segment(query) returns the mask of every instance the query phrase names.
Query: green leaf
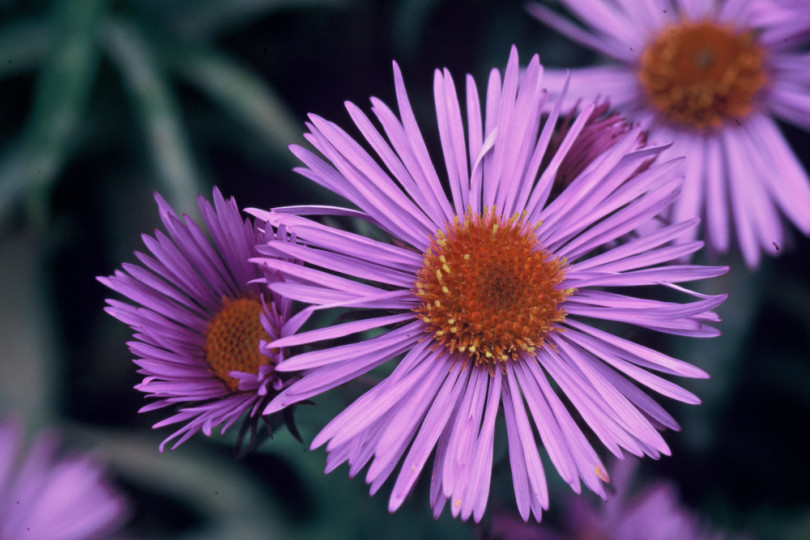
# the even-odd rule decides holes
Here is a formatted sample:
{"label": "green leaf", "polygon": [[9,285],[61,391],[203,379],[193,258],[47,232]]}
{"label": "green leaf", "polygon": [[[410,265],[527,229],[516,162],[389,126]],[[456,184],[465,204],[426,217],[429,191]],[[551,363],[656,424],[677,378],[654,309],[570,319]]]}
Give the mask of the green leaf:
{"label": "green leaf", "polygon": [[172,57],[172,67],[236,119],[253,130],[270,148],[281,156],[292,160],[292,156],[287,152],[287,147],[291,142],[302,143],[302,123],[297,120],[273,89],[257,76],[239,64],[236,60],[216,51],[200,47],[190,47]]}
{"label": "green leaf", "polygon": [[[22,137],[22,144],[11,151],[10,159],[0,166],[0,222],[15,200],[24,192],[28,192],[28,216],[34,222],[44,222],[50,192],[71,150],[73,139],[86,105],[96,73],[98,55],[93,31],[104,4],[104,0],[61,0],[54,3],[50,16],[52,35],[48,56],[37,78],[33,107]],[[7,44],[12,43],[21,48],[20,37],[26,32],[17,27],[18,34],[7,34]],[[29,37],[37,32],[36,27],[28,28]],[[29,57],[35,54],[28,50]]]}
{"label": "green leaf", "polygon": [[201,38],[215,35],[243,25],[265,14],[287,8],[295,8],[324,5],[336,7],[347,4],[351,0],[230,0],[226,2],[219,0],[177,0],[173,2],[167,2],[160,0],[154,7],[163,11],[162,20],[174,21],[179,33],[189,37]]}
{"label": "green leaf", "polygon": [[53,30],[48,21],[41,19],[18,19],[11,21],[0,29],[0,77],[18,74],[38,68],[42,63],[51,47],[53,39]]}
{"label": "green leaf", "polygon": [[88,428],[77,424],[70,424],[70,435],[86,444],[90,444],[104,455],[117,472],[139,486],[177,498],[198,511],[205,518],[201,528],[188,532],[184,538],[207,539],[230,538],[289,538],[289,532],[277,510],[279,505],[268,501],[268,493],[260,480],[238,461],[223,459],[202,441],[190,441],[184,444],[182,451],[161,453],[157,451],[159,435]]}
{"label": "green leaf", "polygon": [[102,23],[101,30],[102,42],[110,57],[120,70],[133,102],[136,118],[143,121],[143,126],[158,181],[162,184],[166,197],[176,210],[196,215],[196,195],[202,192],[199,182],[199,174],[193,161],[189,139],[183,124],[174,94],[154,58],[148,42],[135,25],[120,19],[106,18]]}
{"label": "green leaf", "polygon": [[53,323],[53,303],[47,287],[43,286],[45,281],[46,237],[41,231],[33,232],[28,231],[18,234],[6,234],[0,244],[0,340],[3,350],[0,362],[0,410],[5,414],[12,411],[32,427],[39,428],[53,422],[57,413],[59,388],[63,381],[59,377],[60,365],[64,360],[57,340],[58,330]]}
{"label": "green leaf", "polygon": [[415,39],[415,36],[424,36],[425,29],[431,16],[438,8],[442,0],[399,0],[396,5],[391,32],[393,41],[396,45],[399,53],[406,56],[411,57],[417,52],[421,39]]}

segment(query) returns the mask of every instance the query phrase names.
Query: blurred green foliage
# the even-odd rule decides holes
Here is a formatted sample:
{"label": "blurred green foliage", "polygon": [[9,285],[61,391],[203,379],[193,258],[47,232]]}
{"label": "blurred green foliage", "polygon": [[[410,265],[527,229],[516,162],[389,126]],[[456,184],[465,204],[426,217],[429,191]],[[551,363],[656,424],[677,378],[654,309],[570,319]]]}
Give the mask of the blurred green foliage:
{"label": "blurred green foliage", "polygon": [[[0,77],[7,79],[34,73],[32,101],[22,127],[3,145],[0,172],[0,224],[8,224],[9,214],[22,204],[26,222],[42,225],[47,222],[54,189],[68,163],[118,137],[137,132],[142,136],[138,143],[152,168],[142,173],[154,178],[155,186],[179,209],[193,212],[196,193],[207,191],[212,182],[194,155],[194,134],[185,120],[181,102],[185,93],[178,82],[189,84],[225,116],[229,116],[258,138],[275,160],[286,161],[285,145],[299,139],[298,123],[267,80],[216,45],[218,33],[280,9],[302,4],[282,1],[190,2],[67,0],[48,3],[8,3],[0,30]],[[117,114],[114,122],[95,116],[107,113],[92,106],[110,80],[100,77],[99,70],[115,68],[127,102],[114,103]],[[322,0],[312,5],[339,5],[337,0]],[[131,114],[122,114],[129,107]]]}

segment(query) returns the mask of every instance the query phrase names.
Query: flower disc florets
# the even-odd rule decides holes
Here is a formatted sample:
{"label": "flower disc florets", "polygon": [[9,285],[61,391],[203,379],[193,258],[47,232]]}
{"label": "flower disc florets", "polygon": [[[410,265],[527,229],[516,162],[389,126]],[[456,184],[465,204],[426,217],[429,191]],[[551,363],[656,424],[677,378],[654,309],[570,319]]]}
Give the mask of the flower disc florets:
{"label": "flower disc florets", "polygon": [[271,359],[260,353],[260,341],[270,339],[259,321],[263,306],[258,298],[239,298],[237,299],[225,299],[222,308],[211,322],[205,339],[205,358],[212,372],[225,382],[232,391],[237,391],[239,381],[228,374],[232,371],[238,371],[247,373],[258,374],[259,367],[271,363]]}
{"label": "flower disc florets", "polygon": [[643,53],[638,75],[651,103],[671,120],[698,128],[719,127],[723,120],[748,116],[756,95],[766,81],[762,50],[755,41],[752,32],[736,33],[730,29],[710,21],[687,23],[665,27]]}
{"label": "flower disc florets", "polygon": [[485,210],[483,216],[467,211],[463,218],[456,217],[446,230],[437,232],[424,256],[415,287],[421,303],[416,312],[436,341],[449,352],[461,352],[478,364],[517,360],[523,352],[532,354],[543,345],[544,338],[565,317],[560,305],[572,291],[558,288],[564,277],[564,263],[542,248],[535,233],[537,227],[527,223],[518,215],[505,219],[497,215],[494,210]]}

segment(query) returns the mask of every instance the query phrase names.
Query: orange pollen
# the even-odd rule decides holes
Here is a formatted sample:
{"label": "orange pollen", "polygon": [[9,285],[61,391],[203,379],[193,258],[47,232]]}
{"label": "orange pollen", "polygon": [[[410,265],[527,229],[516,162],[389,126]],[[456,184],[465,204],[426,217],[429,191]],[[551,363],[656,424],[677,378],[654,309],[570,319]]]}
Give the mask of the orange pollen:
{"label": "orange pollen", "polygon": [[224,382],[233,391],[238,391],[238,380],[228,375],[231,370],[257,374],[260,366],[270,364],[272,360],[259,352],[259,344],[261,339],[270,340],[261,324],[260,315],[263,306],[258,298],[246,298],[230,299],[226,298],[222,308],[211,322],[205,340],[205,358],[212,372]]}
{"label": "orange pollen", "polygon": [[574,290],[558,288],[564,277],[564,263],[542,248],[535,232],[537,227],[526,223],[522,214],[505,219],[486,209],[482,215],[474,214],[469,210],[461,220],[458,215],[445,231],[436,232],[425,254],[415,284],[415,292],[422,302],[414,310],[436,342],[449,353],[460,352],[477,365],[484,363],[491,367],[500,362],[516,360],[527,353],[533,356],[543,345],[545,337],[566,317],[560,305]]}
{"label": "orange pollen", "polygon": [[707,21],[667,26],[643,52],[638,75],[651,103],[672,121],[699,128],[718,128],[725,119],[742,119],[751,112],[755,97],[766,81],[762,49],[756,44],[752,31],[736,33],[729,28]]}

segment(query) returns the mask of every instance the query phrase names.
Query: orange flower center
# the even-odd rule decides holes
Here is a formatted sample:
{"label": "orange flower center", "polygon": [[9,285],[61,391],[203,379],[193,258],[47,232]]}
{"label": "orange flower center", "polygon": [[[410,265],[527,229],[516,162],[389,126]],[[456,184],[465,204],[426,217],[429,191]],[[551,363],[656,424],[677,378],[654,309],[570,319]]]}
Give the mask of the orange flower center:
{"label": "orange flower center", "polygon": [[233,391],[238,391],[238,380],[230,376],[228,372],[235,371],[257,374],[260,366],[271,364],[271,359],[259,353],[259,343],[261,339],[267,340],[268,336],[261,325],[260,316],[262,305],[258,298],[240,298],[238,299],[225,299],[223,307],[210,323],[205,342],[205,358],[212,372],[224,382]]}
{"label": "orange flower center", "polygon": [[730,29],[708,21],[667,26],[643,52],[638,76],[652,104],[673,122],[700,128],[718,128],[725,119],[741,119],[750,113],[756,94],[766,82],[762,49],[756,44],[752,32],[735,33]]}
{"label": "orange flower center", "polygon": [[422,268],[418,271],[415,289],[421,303],[415,311],[435,340],[448,352],[461,352],[477,364],[493,364],[518,359],[523,352],[532,354],[542,345],[547,334],[555,329],[554,323],[564,320],[564,311],[559,306],[572,291],[557,288],[564,278],[563,263],[542,248],[535,233],[536,228],[527,224],[521,215],[505,219],[486,209],[483,216],[468,211],[462,220],[457,217],[447,230],[437,232],[424,256]]}

